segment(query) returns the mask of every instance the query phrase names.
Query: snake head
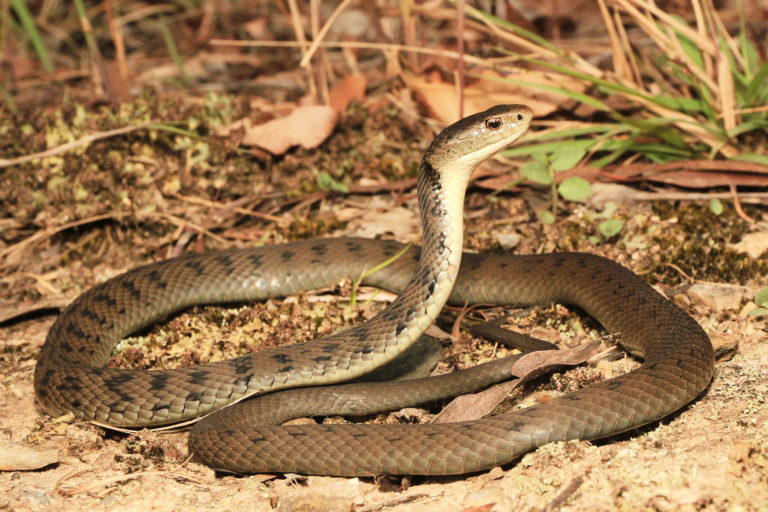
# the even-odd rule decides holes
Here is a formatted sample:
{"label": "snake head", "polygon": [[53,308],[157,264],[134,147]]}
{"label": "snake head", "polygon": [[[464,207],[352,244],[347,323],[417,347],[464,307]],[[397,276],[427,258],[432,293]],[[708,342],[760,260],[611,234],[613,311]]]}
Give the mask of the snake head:
{"label": "snake head", "polygon": [[516,104],[505,104],[495,106],[487,110],[466,117],[447,127],[435,138],[425,155],[424,161],[433,168],[446,172],[455,172],[466,175],[467,180],[476,166],[517,140],[527,131],[533,118],[533,112],[528,106]]}

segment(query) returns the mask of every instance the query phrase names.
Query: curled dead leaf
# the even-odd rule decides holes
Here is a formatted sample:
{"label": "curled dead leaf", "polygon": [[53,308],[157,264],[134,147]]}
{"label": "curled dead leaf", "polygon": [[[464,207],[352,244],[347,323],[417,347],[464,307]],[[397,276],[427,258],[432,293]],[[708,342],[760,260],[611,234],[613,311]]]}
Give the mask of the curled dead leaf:
{"label": "curled dead leaf", "polygon": [[259,125],[252,125],[249,119],[242,119],[223,129],[218,131],[219,135],[226,134],[234,130],[243,129],[244,133],[242,144],[259,147],[277,155],[285,153],[290,147],[298,145],[310,149],[316,147],[326,139],[334,129],[339,115],[332,107],[326,106],[307,105],[297,107],[287,116],[269,121]]}
{"label": "curled dead leaf", "polygon": [[455,399],[436,416],[432,423],[448,423],[478,419],[490,413],[508,394],[521,384],[545,373],[556,367],[577,365],[586,361],[598,352],[600,345],[599,340],[570,349],[564,350],[547,350],[534,352],[524,355],[514,366],[511,373],[521,377],[491,387],[479,393],[464,395]]}

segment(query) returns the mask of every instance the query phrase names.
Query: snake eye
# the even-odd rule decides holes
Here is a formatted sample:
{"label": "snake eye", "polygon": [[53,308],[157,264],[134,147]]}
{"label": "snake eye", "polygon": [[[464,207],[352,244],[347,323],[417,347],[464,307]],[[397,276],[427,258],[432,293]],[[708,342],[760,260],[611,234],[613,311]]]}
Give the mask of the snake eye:
{"label": "snake eye", "polygon": [[485,124],[486,128],[492,131],[496,131],[497,130],[502,126],[502,122],[500,118],[496,117],[485,120]]}

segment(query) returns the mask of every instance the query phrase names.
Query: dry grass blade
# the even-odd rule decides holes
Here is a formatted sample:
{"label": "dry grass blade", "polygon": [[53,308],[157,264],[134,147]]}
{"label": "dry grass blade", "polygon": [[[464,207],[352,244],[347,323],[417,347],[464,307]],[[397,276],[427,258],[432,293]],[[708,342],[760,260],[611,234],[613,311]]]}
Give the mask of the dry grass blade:
{"label": "dry grass blade", "polygon": [[[319,47],[328,48],[355,49],[369,49],[378,50],[386,53],[393,51],[405,53],[414,53],[444,57],[454,59],[462,58],[457,51],[422,47],[391,43],[378,43],[347,41],[328,42],[324,41],[319,43]],[[213,46],[248,47],[302,47],[306,44],[293,41],[249,41],[213,39],[208,43]],[[492,60],[464,54],[463,58],[469,63],[484,67],[492,68],[494,64]]]}
{"label": "dry grass blade", "polygon": [[306,67],[309,63],[310,60],[317,50],[327,34],[330,28],[339,16],[344,10],[350,4],[351,0],[343,0],[334,10],[334,11],[328,19],[315,37],[312,43],[303,56],[299,65],[302,67]]}
{"label": "dry grass blade", "polygon": [[598,0],[598,4],[608,33],[612,48],[613,70],[619,79],[627,81],[633,81],[629,65],[624,48],[604,0]]}

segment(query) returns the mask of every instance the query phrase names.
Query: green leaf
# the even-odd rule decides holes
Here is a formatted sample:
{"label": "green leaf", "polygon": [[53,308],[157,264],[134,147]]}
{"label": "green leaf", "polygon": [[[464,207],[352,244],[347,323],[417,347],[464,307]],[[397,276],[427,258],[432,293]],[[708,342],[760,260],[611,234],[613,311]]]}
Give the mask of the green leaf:
{"label": "green leaf", "polygon": [[542,163],[543,162],[533,160],[526,163],[521,167],[521,173],[530,180],[544,185],[548,185],[552,183],[552,177],[546,164]]}
{"label": "green leaf", "polygon": [[44,70],[49,73],[53,73],[54,69],[51,58],[47,51],[45,44],[41,35],[37,29],[34,18],[28,9],[26,0],[11,0],[10,4],[18,17],[21,24],[26,32],[26,34],[32,44]]}
{"label": "green leaf", "polygon": [[[689,38],[678,32],[676,35],[684,52],[700,69],[704,69],[703,58],[701,52],[696,44]],[[685,22],[681,17],[678,21],[685,23]]]}
{"label": "green leaf", "polygon": [[601,149],[608,151],[612,151],[611,153],[601,158],[590,163],[592,166],[600,168],[606,166],[619,158],[634,145],[637,136],[637,132],[633,132],[623,141],[606,141],[606,142]]}
{"label": "green leaf", "polygon": [[758,291],[755,297],[755,303],[760,306],[768,307],[768,287],[764,287]]}
{"label": "green leaf", "polygon": [[553,224],[555,220],[555,218],[553,214],[548,210],[544,210],[538,213],[538,215],[541,222],[545,224]]}
{"label": "green leaf", "polygon": [[575,166],[583,159],[586,154],[586,149],[582,147],[565,147],[554,153],[552,161],[552,168],[556,171],[564,171],[572,169]]}
{"label": "green leaf", "polygon": [[330,190],[344,193],[348,193],[348,188],[345,184],[337,182],[330,174],[325,171],[320,171],[317,176],[317,182],[320,187],[325,190]]}
{"label": "green leaf", "polygon": [[[768,121],[759,119],[753,119],[751,120],[742,122],[727,132],[727,136],[730,138],[735,138],[744,133],[768,129]],[[764,156],[762,158],[768,161],[768,157]],[[733,157],[734,158],[740,157],[738,155]]]}
{"label": "green leaf", "polygon": [[745,94],[744,103],[743,107],[749,107],[756,106],[760,103],[759,98],[765,96],[766,92],[765,82],[768,75],[768,62],[764,62],[752,79]]}
{"label": "green leaf", "polygon": [[[515,57],[521,60],[533,63],[556,72],[569,76],[587,81],[597,86],[613,92],[620,92],[632,96],[636,96],[650,101],[655,102],[654,98],[646,94],[641,90],[623,84],[611,82],[607,79],[597,78],[584,72],[581,72],[563,65],[554,64],[546,61],[530,57],[506,50],[502,48],[498,48],[499,51]],[[607,105],[602,104],[605,111],[614,112]],[[594,102],[599,101],[590,97]],[[531,86],[536,87],[536,84],[530,84]]]}
{"label": "green leaf", "polygon": [[745,72],[750,75],[754,68],[756,68],[759,63],[759,55],[755,47],[747,37],[747,33],[745,25],[745,21],[743,16],[743,12],[740,12],[739,21],[740,26],[739,35],[739,42],[741,54],[744,56],[745,66]]}
{"label": "green leaf", "polygon": [[680,98],[664,95],[654,95],[653,97],[658,104],[677,111],[683,110],[690,112],[701,112],[705,110],[705,103],[699,99],[691,98]]}
{"label": "green leaf", "polygon": [[600,223],[598,228],[601,234],[606,238],[610,238],[618,234],[621,230],[623,226],[623,221],[616,219],[609,219]]}
{"label": "green leaf", "polygon": [[592,195],[592,189],[590,184],[586,179],[579,177],[570,177],[563,180],[558,187],[558,191],[563,198],[572,201],[582,201]]}
{"label": "green leaf", "polygon": [[676,121],[673,119],[668,120],[663,118],[658,118],[650,120],[622,117],[624,116],[617,116],[621,122],[627,125],[635,127],[641,130],[656,136],[668,143],[679,148],[687,148],[689,145],[677,128],[665,125],[664,123]]}
{"label": "green leaf", "polygon": [[749,316],[761,316],[768,315],[768,309],[759,307],[749,312]]}
{"label": "green leaf", "polygon": [[764,165],[768,165],[768,155],[763,155],[752,153],[741,153],[743,154],[736,155],[731,159],[736,160],[758,163]]}
{"label": "green leaf", "polygon": [[571,129],[567,129],[552,131],[548,131],[544,133],[539,132],[525,138],[527,142],[534,142],[558,139],[569,139],[583,135],[613,133],[620,133],[622,130],[617,130],[617,126],[613,124],[594,124],[583,127]]}
{"label": "green leaf", "polygon": [[723,211],[723,207],[722,203],[719,199],[715,198],[714,198],[710,200],[709,205],[710,210],[717,216],[721,215]]}
{"label": "green leaf", "polygon": [[544,153],[548,154],[560,151],[564,148],[568,148],[572,149],[579,148],[583,148],[588,149],[594,145],[595,141],[591,139],[578,139],[576,140],[567,140],[522,146],[511,148],[502,152],[503,156],[510,158],[521,156],[530,156],[534,157],[537,153]]}

